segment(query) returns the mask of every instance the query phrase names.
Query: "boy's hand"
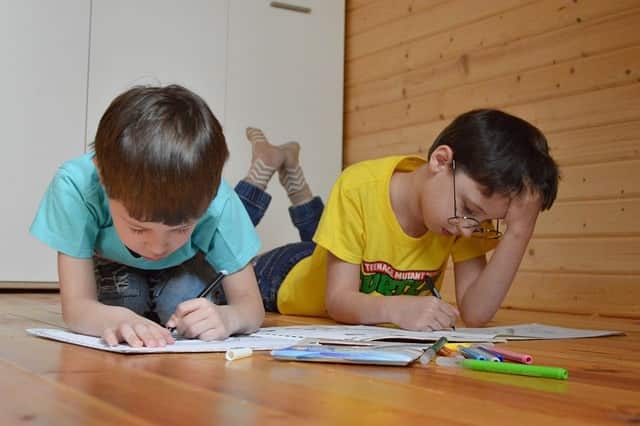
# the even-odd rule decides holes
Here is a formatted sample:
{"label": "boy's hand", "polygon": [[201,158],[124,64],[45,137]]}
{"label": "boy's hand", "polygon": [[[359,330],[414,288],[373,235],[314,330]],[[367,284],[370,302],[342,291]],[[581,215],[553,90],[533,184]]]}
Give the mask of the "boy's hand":
{"label": "boy's hand", "polygon": [[205,298],[196,298],[180,303],[176,308],[176,310],[167,323],[167,327],[175,327],[180,335],[190,338],[198,338],[204,340],[214,340],[227,338],[231,333],[231,329],[222,309]]}
{"label": "boy's hand", "polygon": [[447,329],[453,326],[459,316],[458,310],[451,305],[435,297],[425,296],[401,296],[401,298],[395,300],[393,304],[390,308],[392,309],[391,316],[392,322],[403,329],[417,331],[429,331]]}
{"label": "boy's hand", "polygon": [[115,328],[108,328],[104,330],[102,337],[108,345],[114,346],[121,342],[125,342],[133,347],[163,347],[169,344],[173,344],[175,340],[169,331],[165,328],[156,323],[140,316],[138,320],[122,322]]}
{"label": "boy's hand", "polygon": [[504,221],[508,229],[519,234],[523,232],[530,233],[532,232],[542,205],[542,199],[539,192],[535,192],[525,189],[522,194],[512,199],[509,205]]}

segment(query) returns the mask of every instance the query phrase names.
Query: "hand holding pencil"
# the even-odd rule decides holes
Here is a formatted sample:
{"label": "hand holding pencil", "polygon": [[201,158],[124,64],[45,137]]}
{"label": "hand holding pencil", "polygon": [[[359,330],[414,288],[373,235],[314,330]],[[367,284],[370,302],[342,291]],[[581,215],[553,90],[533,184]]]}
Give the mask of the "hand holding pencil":
{"label": "hand holding pencil", "polygon": [[[439,292],[433,283],[430,283],[430,290],[432,293],[435,298],[442,300],[441,296]],[[455,325],[452,325],[451,327],[455,332]]]}
{"label": "hand holding pencil", "polygon": [[459,312],[455,307],[436,297],[400,296],[389,300],[388,305],[388,321],[394,323],[399,327],[406,330],[421,331],[428,331],[448,329],[453,325],[459,316]]}
{"label": "hand holding pencil", "polygon": [[180,335],[189,338],[199,338],[203,340],[209,340],[220,339],[228,337],[230,333],[230,328],[225,313],[224,307],[216,305],[206,298],[210,293],[214,291],[220,286],[225,275],[224,271],[216,275],[215,279],[200,292],[197,297],[180,303],[166,325],[170,330],[175,331]]}

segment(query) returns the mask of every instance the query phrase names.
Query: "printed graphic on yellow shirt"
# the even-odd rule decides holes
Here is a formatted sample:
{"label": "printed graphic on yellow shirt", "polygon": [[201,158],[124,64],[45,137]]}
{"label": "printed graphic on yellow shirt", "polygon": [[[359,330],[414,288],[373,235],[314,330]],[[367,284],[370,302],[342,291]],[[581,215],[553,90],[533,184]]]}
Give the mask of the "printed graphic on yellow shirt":
{"label": "printed graphic on yellow shirt", "polygon": [[391,265],[383,261],[365,262],[361,265],[361,284],[360,291],[367,294],[376,293],[387,296],[394,295],[420,295],[427,292],[436,285],[441,272],[440,270],[430,271],[401,271],[396,269]]}

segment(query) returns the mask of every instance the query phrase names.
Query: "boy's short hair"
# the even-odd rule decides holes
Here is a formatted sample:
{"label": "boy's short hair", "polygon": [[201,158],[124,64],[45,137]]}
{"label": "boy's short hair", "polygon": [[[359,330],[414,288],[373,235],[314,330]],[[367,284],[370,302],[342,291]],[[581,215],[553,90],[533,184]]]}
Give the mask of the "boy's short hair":
{"label": "boy's short hair", "polygon": [[203,214],[215,195],[220,183],[223,166],[229,154],[221,126],[203,99],[186,88],[176,85],[163,87],[134,87],[115,98],[100,120],[94,144],[99,173],[108,197],[122,202],[130,216],[140,221],[159,222],[173,226],[198,218]]}
{"label": "boy's short hair", "polygon": [[483,187],[485,195],[490,196],[495,193],[510,196],[517,196],[526,189],[539,192],[542,198],[542,210],[549,209],[556,198],[559,175],[558,167],[550,155],[547,140],[541,131],[526,121],[517,117],[495,109],[480,109],[470,111],[459,116],[442,131],[429,150],[429,157],[438,146],[447,145],[452,149],[457,170],[463,171]]}

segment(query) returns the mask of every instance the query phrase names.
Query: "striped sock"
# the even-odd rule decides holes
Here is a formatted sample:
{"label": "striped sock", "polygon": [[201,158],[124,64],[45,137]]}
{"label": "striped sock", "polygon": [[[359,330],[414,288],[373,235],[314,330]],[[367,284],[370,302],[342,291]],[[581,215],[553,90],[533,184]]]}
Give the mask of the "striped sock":
{"label": "striped sock", "polygon": [[261,190],[265,190],[271,178],[275,172],[276,168],[266,165],[261,159],[258,159],[252,163],[247,175],[244,180],[261,189]]}
{"label": "striped sock", "polygon": [[264,191],[275,171],[282,167],[284,160],[284,154],[281,149],[270,144],[261,129],[251,127],[247,127],[246,134],[251,144],[252,150],[252,157],[250,167],[244,180]]}
{"label": "striped sock", "polygon": [[290,200],[293,206],[301,205],[309,201],[314,197],[307,183],[300,165],[297,165],[293,168],[284,168],[284,173],[279,175],[280,181],[285,189]]}
{"label": "striped sock", "polygon": [[246,130],[246,134],[248,139],[254,143],[268,143],[268,142],[264,134],[260,129],[252,127],[248,127]]}

